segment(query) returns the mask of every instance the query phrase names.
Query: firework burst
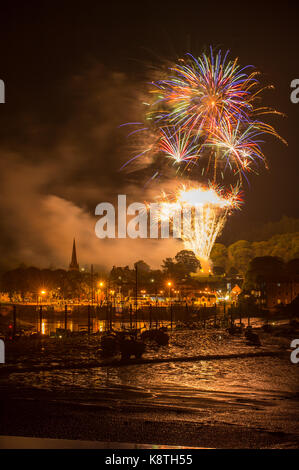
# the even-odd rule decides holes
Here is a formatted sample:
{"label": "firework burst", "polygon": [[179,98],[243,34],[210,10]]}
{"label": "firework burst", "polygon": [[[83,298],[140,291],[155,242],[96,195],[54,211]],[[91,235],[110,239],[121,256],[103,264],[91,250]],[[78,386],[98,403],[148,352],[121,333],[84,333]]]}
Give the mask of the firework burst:
{"label": "firework burst", "polygon": [[189,54],[178,64],[171,68],[171,76],[167,79],[153,83],[156,88],[153,92],[157,97],[154,102],[154,107],[158,108],[154,111],[153,116],[158,122],[165,121],[181,127],[188,127],[198,134],[204,129],[209,131],[222,119],[229,121],[248,118],[253,109],[252,101],[253,97],[251,93],[252,88],[257,85],[256,72],[248,73],[249,67],[242,68],[238,65],[237,60],[231,61],[227,60],[228,52],[223,57],[220,50],[215,56],[211,49],[209,57],[203,53],[202,57],[196,58]]}
{"label": "firework burst", "polygon": [[176,218],[180,213],[180,237],[184,243],[186,249],[192,250],[200,261],[203,271],[209,270],[210,266],[209,259],[210,253],[216,239],[221,233],[227,217],[232,210],[239,209],[242,201],[239,187],[232,187],[226,194],[221,186],[209,185],[208,187],[198,186],[182,186],[174,193],[170,195],[163,193],[160,202],[160,209],[157,215],[157,219],[163,222],[176,223],[176,231],[178,228],[178,221]]}
{"label": "firework burst", "polygon": [[174,164],[191,163],[189,162],[197,159],[199,152],[199,146],[195,138],[190,136],[190,133],[185,133],[181,131],[178,131],[174,128],[171,129],[167,128],[165,130],[161,128],[161,137],[159,143],[159,149],[164,153],[166,157],[172,159]]}
{"label": "firework burst", "polygon": [[[138,135],[145,134],[152,137],[132,160],[148,158],[149,154],[155,157],[150,160],[159,167],[149,181],[161,173],[161,165],[168,160],[173,164],[165,167],[163,177],[173,178],[173,170],[186,178],[185,169],[190,179],[200,181],[204,179],[209,186],[206,190],[202,187],[190,189],[176,194],[175,201],[164,200],[163,210],[160,214],[161,220],[171,211],[188,204],[187,198],[206,198],[205,202],[201,201],[195,204],[196,211],[193,219],[191,231],[186,229],[182,236],[185,245],[194,251],[199,258],[207,260],[216,237],[220,234],[228,214],[233,210],[240,207],[240,187],[248,180],[246,175],[251,172],[256,172],[261,165],[268,167],[265,155],[262,150],[263,136],[272,135],[286,143],[271,125],[260,120],[259,116],[266,114],[281,114],[274,110],[257,105],[263,89],[260,85],[257,72],[252,66],[240,67],[238,59],[230,60],[228,51],[224,54],[220,51],[215,53],[210,47],[210,53],[195,57],[189,53],[169,68],[169,74],[161,73],[161,79],[150,83],[149,97],[146,101],[145,126],[139,123]],[[219,183],[226,185],[231,178],[235,181],[234,186],[225,191],[219,187]]]}

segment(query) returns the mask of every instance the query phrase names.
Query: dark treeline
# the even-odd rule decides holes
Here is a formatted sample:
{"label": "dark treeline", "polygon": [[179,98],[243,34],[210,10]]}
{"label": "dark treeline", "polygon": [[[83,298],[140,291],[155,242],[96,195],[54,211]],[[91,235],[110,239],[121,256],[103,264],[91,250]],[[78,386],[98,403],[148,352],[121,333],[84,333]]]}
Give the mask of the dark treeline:
{"label": "dark treeline", "polygon": [[61,269],[54,270],[48,269],[39,269],[35,267],[21,267],[4,272],[1,277],[1,292],[7,293],[11,300],[14,295],[19,295],[23,301],[30,296],[32,301],[35,295],[36,300],[43,290],[47,294],[47,298],[51,297],[52,300],[77,298],[81,300],[86,299],[90,299],[101,284],[101,289],[104,293],[109,289],[118,289],[120,286],[123,294],[128,295],[134,291],[136,284],[136,266],[138,273],[138,290],[145,289],[149,292],[154,293],[165,287],[167,280],[171,280],[172,286],[176,283],[184,279],[190,279],[190,274],[200,268],[200,264],[192,251],[186,250],[182,250],[173,258],[166,258],[163,262],[160,270],[154,270],[142,260],[136,262],[131,270],[129,266],[121,267],[114,266],[108,275],[104,275],[96,272],[93,273],[84,271],[69,271]]}
{"label": "dark treeline", "polygon": [[220,243],[215,243],[211,255],[215,272],[215,267],[221,272],[225,272],[229,274],[238,273],[245,275],[251,260],[257,257],[271,256],[276,257],[281,257],[285,262],[295,258],[299,258],[299,231],[280,234],[277,234],[268,239],[264,239],[264,241],[248,241],[248,238],[235,242],[227,247]]}
{"label": "dark treeline", "polygon": [[31,297],[40,295],[41,291],[51,292],[51,298],[71,298],[76,297],[80,298],[82,295],[87,294],[90,289],[90,281],[88,273],[72,271],[68,271],[60,269],[55,270],[47,269],[39,269],[35,267],[21,267],[5,272],[1,278],[1,291],[7,293],[11,299],[14,294],[19,294],[24,301],[29,293]]}
{"label": "dark treeline", "polygon": [[299,219],[286,216],[283,216],[280,220],[273,222],[268,222],[262,225],[257,224],[253,224],[251,228],[246,227],[246,232],[241,226],[237,234],[237,237],[231,238],[230,242],[233,243],[243,238],[251,242],[257,242],[267,240],[272,237],[276,235],[299,232]]}
{"label": "dark treeline", "polygon": [[249,291],[264,283],[272,283],[283,282],[287,283],[298,282],[299,278],[299,258],[294,259],[287,262],[284,262],[281,258],[277,257],[266,256],[264,257],[255,257],[250,263],[244,280],[243,287],[245,290]]}

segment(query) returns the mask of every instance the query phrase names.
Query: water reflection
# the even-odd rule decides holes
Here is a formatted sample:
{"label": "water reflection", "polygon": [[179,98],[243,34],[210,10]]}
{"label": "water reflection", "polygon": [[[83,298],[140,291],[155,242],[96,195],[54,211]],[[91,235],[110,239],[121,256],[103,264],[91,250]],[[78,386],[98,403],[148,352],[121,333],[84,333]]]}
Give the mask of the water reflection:
{"label": "water reflection", "polygon": [[[51,336],[49,335],[54,334],[58,331],[56,330],[65,329],[65,325],[70,332],[81,332],[88,331],[88,323],[85,318],[80,317],[69,319],[68,320],[66,325],[64,319],[50,318],[45,318],[41,321],[43,322],[37,321],[34,329],[44,335]],[[128,329],[131,327],[136,328],[141,330],[145,329],[149,327],[148,322],[144,321],[138,321],[133,323],[127,322],[121,320],[113,321],[113,329],[118,330],[124,329]],[[90,333],[96,333],[103,332],[109,329],[109,325],[106,320],[101,320],[94,318],[90,320]],[[165,322],[159,321],[155,327],[166,326],[166,327],[170,326],[170,322],[164,321]],[[34,327],[33,323],[32,325],[33,329]]]}

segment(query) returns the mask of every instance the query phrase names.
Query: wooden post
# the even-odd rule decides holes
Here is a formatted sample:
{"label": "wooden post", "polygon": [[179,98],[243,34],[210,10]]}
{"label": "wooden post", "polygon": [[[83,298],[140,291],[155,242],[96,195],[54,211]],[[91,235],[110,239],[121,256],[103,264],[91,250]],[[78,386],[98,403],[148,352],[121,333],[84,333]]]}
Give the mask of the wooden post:
{"label": "wooden post", "polygon": [[67,322],[68,324],[67,319],[67,304],[65,304],[65,313],[64,324],[64,328],[66,332],[67,329],[67,325],[68,327]]}
{"label": "wooden post", "polygon": [[109,329],[109,312],[108,308],[109,309],[108,301],[107,299],[106,306],[106,331],[110,330]]}
{"label": "wooden post", "polygon": [[112,330],[113,316],[113,310],[112,301],[110,304],[110,330]]}
{"label": "wooden post", "polygon": [[171,302],[170,307],[170,315],[171,327],[171,331],[173,328],[173,306]]}
{"label": "wooden post", "polygon": [[41,334],[42,332],[42,305],[40,305],[39,312],[39,330]]}
{"label": "wooden post", "polygon": [[150,305],[149,308],[149,327],[151,330],[152,324],[152,305]]}
{"label": "wooden post", "polygon": [[13,330],[12,334],[13,338],[15,338],[16,332],[16,306],[14,303],[13,308]]}
{"label": "wooden post", "polygon": [[136,329],[137,331],[137,318],[138,302],[138,298],[137,300],[138,294],[138,273],[137,264],[135,264],[135,315]]}
{"label": "wooden post", "polygon": [[132,331],[132,305],[131,303],[129,308],[130,322],[130,328]]}
{"label": "wooden post", "polygon": [[91,327],[90,322],[90,305],[88,305],[88,313],[87,311],[88,315],[88,335],[90,335],[90,325]]}
{"label": "wooden post", "polygon": [[94,300],[94,275],[93,264],[91,264],[91,277],[90,275],[91,281],[91,303],[93,306]]}

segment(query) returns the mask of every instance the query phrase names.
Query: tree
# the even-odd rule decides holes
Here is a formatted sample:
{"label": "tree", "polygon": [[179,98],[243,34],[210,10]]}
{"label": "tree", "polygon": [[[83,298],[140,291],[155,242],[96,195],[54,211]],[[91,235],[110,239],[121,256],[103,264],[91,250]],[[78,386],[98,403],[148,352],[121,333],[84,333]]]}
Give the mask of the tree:
{"label": "tree", "polygon": [[225,271],[223,267],[221,266],[213,266],[213,274],[216,276],[223,276],[225,273]]}
{"label": "tree", "polygon": [[298,276],[299,276],[299,258],[297,258],[290,260],[286,265],[286,271],[288,276],[292,278]]}
{"label": "tree", "polygon": [[299,233],[285,233],[272,236],[269,240],[264,241],[260,242],[252,242],[252,248],[254,257],[267,256],[277,256],[282,258],[286,261],[298,257],[299,253]]}
{"label": "tree", "polygon": [[252,248],[254,258],[255,257],[260,257],[269,254],[269,243],[266,241],[263,241],[259,242],[253,242],[251,246]]}
{"label": "tree", "polygon": [[186,271],[185,267],[182,263],[178,263],[174,262],[172,258],[166,258],[163,262],[162,266],[163,272],[166,276],[166,277],[171,279],[174,280],[180,280],[185,277],[186,273]]}
{"label": "tree", "polygon": [[192,250],[182,250],[176,254],[175,259],[177,263],[181,265],[183,269],[181,270],[185,270],[186,274],[188,274],[192,272],[196,272],[199,268],[200,269],[201,265],[199,261]]}
{"label": "tree", "polygon": [[251,247],[251,243],[245,240],[241,240],[236,242],[229,246],[228,251],[228,257],[229,267],[236,267],[237,271],[243,274],[247,271],[248,265],[250,261],[253,257],[253,252]]}
{"label": "tree", "polygon": [[120,286],[124,284],[133,285],[135,281],[135,275],[134,270],[130,270],[128,266],[123,267],[119,267],[113,266],[113,267],[110,273],[110,277],[111,281]]}
{"label": "tree", "polygon": [[225,271],[227,266],[228,260],[228,251],[225,245],[219,243],[215,243],[211,252],[211,258],[214,267],[221,267]]}
{"label": "tree", "polygon": [[256,286],[268,281],[273,281],[280,279],[284,276],[285,272],[285,266],[284,262],[281,258],[277,257],[267,256],[262,257],[256,257],[250,262],[248,271],[246,273],[244,285],[245,290],[249,290],[255,288]]}
{"label": "tree", "polygon": [[150,271],[150,266],[142,260],[140,260],[136,262],[135,261],[134,266],[136,270],[136,265],[139,273],[149,273]]}
{"label": "tree", "polygon": [[169,274],[173,273],[175,270],[175,264],[172,258],[168,257],[169,258],[164,259],[161,266],[164,273]]}

